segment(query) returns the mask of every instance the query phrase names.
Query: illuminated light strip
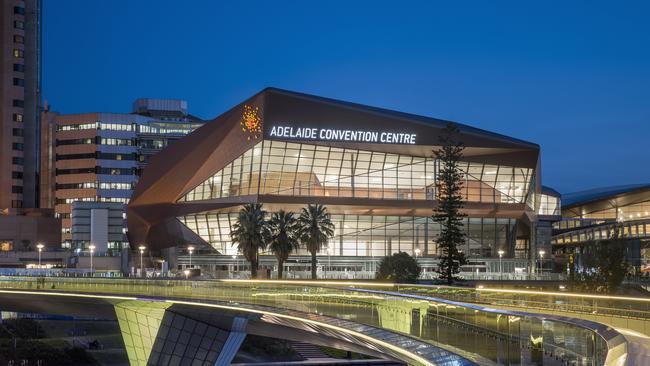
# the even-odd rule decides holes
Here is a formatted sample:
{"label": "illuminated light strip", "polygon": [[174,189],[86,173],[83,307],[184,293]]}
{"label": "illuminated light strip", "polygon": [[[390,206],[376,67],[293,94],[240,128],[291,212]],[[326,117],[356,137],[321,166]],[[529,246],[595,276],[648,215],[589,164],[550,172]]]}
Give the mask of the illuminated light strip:
{"label": "illuminated light strip", "polygon": [[481,292],[504,293],[527,294],[532,295],[545,295],[565,297],[595,299],[618,300],[632,301],[643,302],[650,302],[650,298],[625,297],[621,296],[593,295],[582,294],[574,293],[552,292],[521,290],[498,289],[480,288],[474,289]]}
{"label": "illuminated light strip", "polygon": [[99,295],[87,294],[73,293],[42,291],[18,290],[12,290],[0,289],[0,293],[17,294],[39,295],[56,296],[72,297],[83,298],[101,299],[124,300],[130,300],[149,301],[153,301],[151,300],[135,297],[119,296],[111,295]]}
{"label": "illuminated light strip", "polygon": [[646,302],[650,302],[650,298],[643,298],[616,296],[582,294],[561,292],[551,292],[524,290],[498,289],[484,288],[480,287],[474,288],[437,285],[398,284],[394,283],[351,282],[321,281],[297,280],[251,280],[223,279],[218,282],[235,283],[249,283],[253,284],[257,283],[268,284],[284,284],[307,285],[317,287],[326,285],[329,286],[353,287],[357,286],[378,287],[398,287],[411,288],[434,289],[445,289],[471,291],[514,293],[519,294],[542,295],[563,296],[567,297],[615,300],[622,300]]}
{"label": "illuminated light strip", "polygon": [[249,280],[227,279],[219,280],[219,282],[236,283],[250,283],[279,284],[309,285],[316,287],[320,285],[347,286],[360,286],[383,287],[394,287],[398,284],[390,283],[356,282],[319,281],[299,280]]}
{"label": "illuminated light strip", "polygon": [[[359,332],[341,327],[309,319],[300,318],[295,316],[277,313],[265,310],[250,309],[224,305],[178,300],[172,300],[166,299],[162,301],[169,303],[222,309],[274,316],[287,319],[316,325],[328,328],[355,336],[370,342],[375,343],[403,355],[424,365],[431,366],[435,366],[435,364],[414,353],[376,338],[371,337]],[[98,295],[56,292],[9,290],[0,289],[0,293],[52,296],[58,296],[82,298],[123,300],[152,301],[152,300],[134,297],[103,295]],[[392,333],[386,329],[386,332]]]}
{"label": "illuminated light strip", "polygon": [[[300,297],[314,297],[335,298],[358,299],[364,299],[384,300],[388,299],[385,297],[374,295],[360,295],[340,294],[318,293],[306,293],[284,292],[256,292],[249,295],[252,297],[281,297],[293,296]],[[429,301],[423,300],[417,301],[418,302],[427,302]],[[408,302],[414,302],[413,301],[405,300]]]}

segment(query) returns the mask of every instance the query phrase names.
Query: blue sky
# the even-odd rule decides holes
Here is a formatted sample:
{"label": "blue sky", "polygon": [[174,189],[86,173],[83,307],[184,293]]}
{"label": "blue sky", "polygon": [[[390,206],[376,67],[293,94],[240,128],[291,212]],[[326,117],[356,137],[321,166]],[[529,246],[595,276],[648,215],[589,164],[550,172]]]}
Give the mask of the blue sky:
{"label": "blue sky", "polygon": [[44,0],[44,96],[54,110],[64,113],[99,111],[128,112],[134,99],[141,97],[180,98],[188,100],[191,113],[211,119],[267,85],[439,118],[449,119],[541,144],[544,183],[565,193],[600,186],[650,182],[650,21],[650,2],[546,1],[542,2],[462,1],[298,1]]}

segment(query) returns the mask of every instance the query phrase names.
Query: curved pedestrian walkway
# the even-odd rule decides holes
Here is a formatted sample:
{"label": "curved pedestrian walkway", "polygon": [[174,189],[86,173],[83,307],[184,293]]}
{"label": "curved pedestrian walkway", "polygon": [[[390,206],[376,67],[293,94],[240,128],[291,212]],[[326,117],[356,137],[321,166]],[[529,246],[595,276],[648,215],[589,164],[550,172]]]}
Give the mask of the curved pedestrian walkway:
{"label": "curved pedestrian walkway", "polygon": [[[352,324],[335,325],[343,329],[353,330],[354,324],[360,326],[358,333],[364,338],[391,344],[398,350],[414,353],[418,350],[433,346],[460,357],[452,362],[463,359],[482,364],[558,364],[623,365],[627,356],[627,343],[621,334],[606,326],[580,319],[502,310],[476,305],[424,296],[348,287],[325,287],[325,283],[297,283],[252,281],[240,282],[207,281],[136,280],[47,278],[39,282],[29,278],[0,278],[0,287],[27,290],[37,293],[44,290],[79,294],[134,296],[138,301],[171,301],[175,304],[219,302],[240,308],[253,306],[273,309],[273,313],[295,312],[291,319],[303,322],[314,315]],[[418,364],[417,358],[405,362]],[[438,360],[435,364],[446,364]],[[390,334],[386,339],[382,334]]]}

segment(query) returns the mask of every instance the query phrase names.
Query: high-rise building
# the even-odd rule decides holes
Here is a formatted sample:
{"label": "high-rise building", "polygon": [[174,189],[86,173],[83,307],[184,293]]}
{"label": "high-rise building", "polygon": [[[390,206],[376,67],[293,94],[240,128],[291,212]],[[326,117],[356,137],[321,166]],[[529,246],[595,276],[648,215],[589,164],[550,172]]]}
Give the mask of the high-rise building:
{"label": "high-rise building", "polygon": [[[112,113],[58,114],[46,111],[42,117],[43,143],[42,149],[41,206],[54,208],[57,216],[62,220],[62,247],[83,251],[91,244],[110,253],[118,253],[127,246],[126,230],[124,212],[140,173],[150,157],[178,139],[202,125],[203,121],[187,113],[187,102],[182,100],[139,99],[134,102],[132,113]],[[123,215],[116,214],[119,209]]]}
{"label": "high-rise building", "polygon": [[4,0],[0,5],[1,56],[0,61],[0,209],[6,215],[18,215],[22,213],[22,208],[33,208],[38,206],[37,186],[39,135],[41,68],[41,0]]}
{"label": "high-rise building", "polygon": [[41,101],[41,0],[3,0],[0,4],[0,198],[0,251],[34,251],[39,243],[51,247],[60,243],[60,234],[59,221],[54,218],[52,211],[39,209],[38,187],[39,157],[39,136]]}

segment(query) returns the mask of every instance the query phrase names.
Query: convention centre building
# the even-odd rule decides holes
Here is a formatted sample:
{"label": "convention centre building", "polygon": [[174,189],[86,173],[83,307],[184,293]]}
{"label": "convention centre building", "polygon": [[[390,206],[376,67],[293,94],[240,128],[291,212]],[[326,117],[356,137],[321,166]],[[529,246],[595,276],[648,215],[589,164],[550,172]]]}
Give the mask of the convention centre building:
{"label": "convention centre building", "polygon": [[[238,212],[245,203],[260,202],[269,213],[281,209],[297,212],[308,204],[318,203],[326,205],[335,225],[335,234],[320,254],[319,270],[331,277],[370,276],[381,257],[402,251],[418,257],[427,272],[435,268],[439,251],[436,242],[440,227],[431,217],[436,203],[437,175],[440,165],[432,152],[439,147],[439,135],[449,122],[441,120],[272,88],[267,88],[214,119],[152,158],[137,185],[127,210],[128,234],[132,247],[143,245],[149,249],[181,253],[175,258],[170,254],[172,267],[183,268],[189,265],[188,259],[206,273],[232,272],[236,269],[245,269],[245,262],[231,241],[230,233]],[[550,218],[559,216],[559,197],[545,196],[541,184],[539,145],[457,123],[460,132],[458,138],[465,146],[462,164],[466,242],[460,248],[470,260],[464,271],[468,273],[535,272],[538,254],[545,248],[550,255]],[[302,250],[290,258],[287,271],[309,271],[306,251]],[[273,271],[275,258],[262,255],[262,265]],[[189,244],[197,248],[191,257],[185,250]]]}

